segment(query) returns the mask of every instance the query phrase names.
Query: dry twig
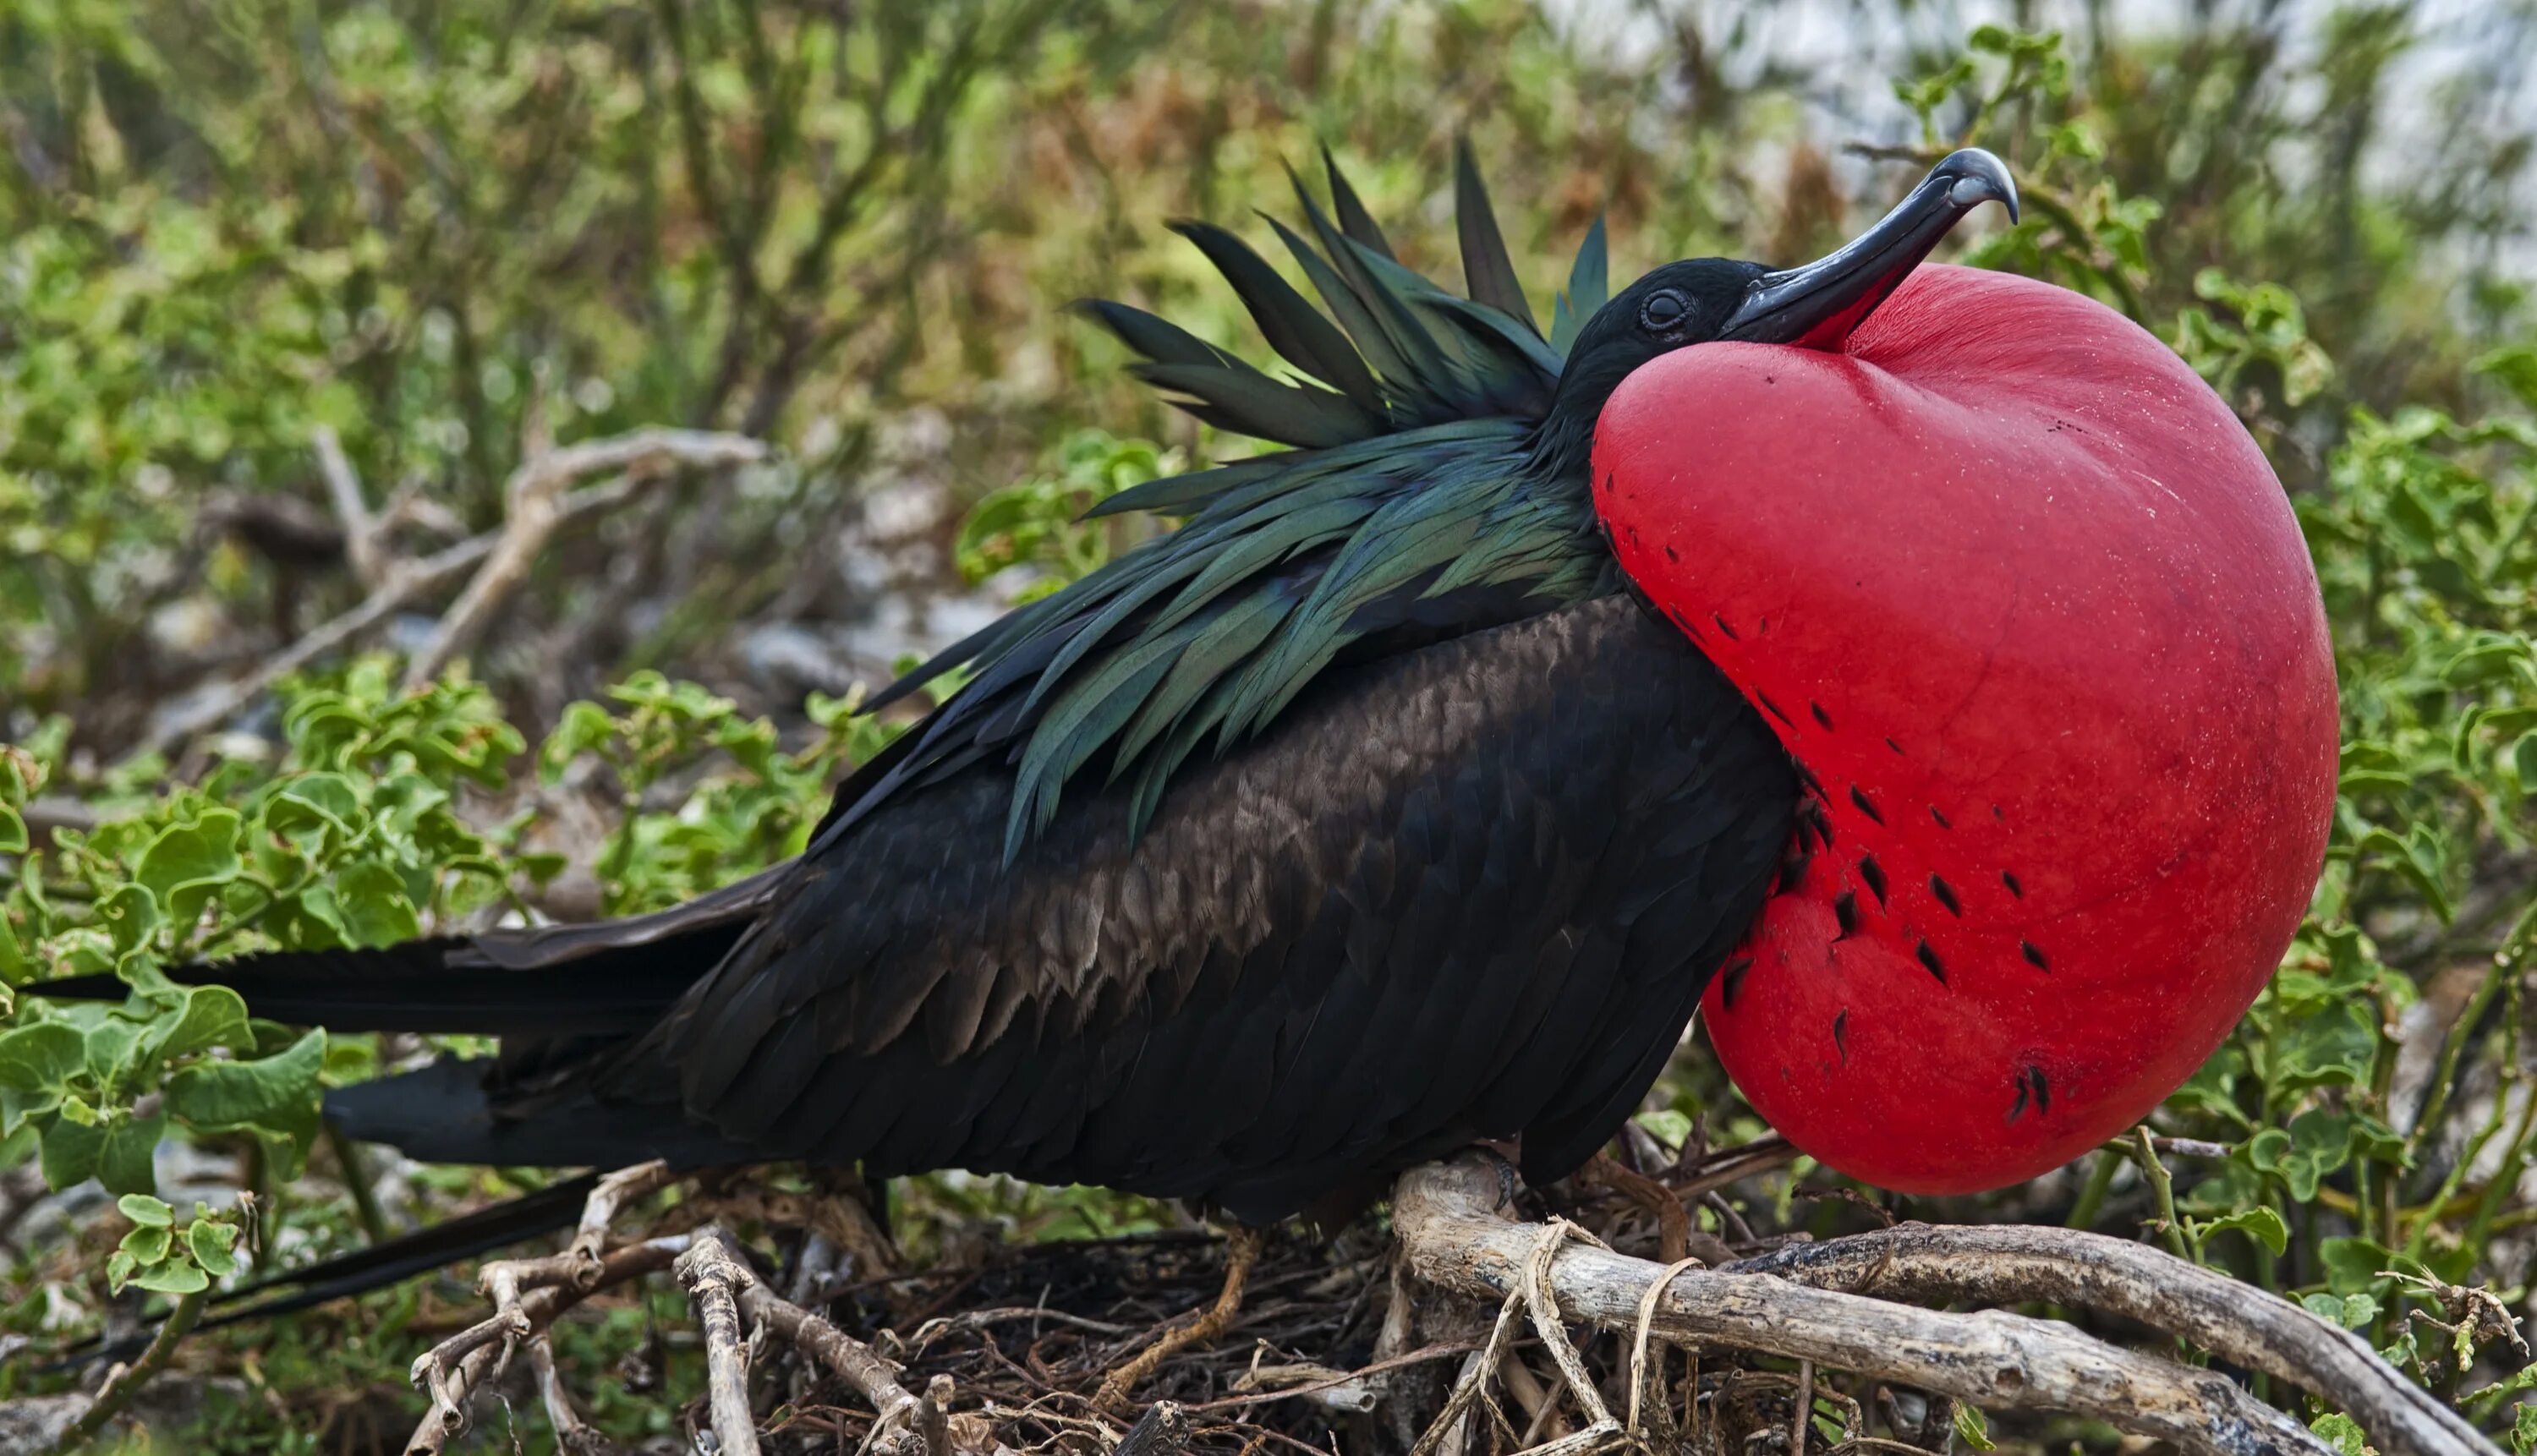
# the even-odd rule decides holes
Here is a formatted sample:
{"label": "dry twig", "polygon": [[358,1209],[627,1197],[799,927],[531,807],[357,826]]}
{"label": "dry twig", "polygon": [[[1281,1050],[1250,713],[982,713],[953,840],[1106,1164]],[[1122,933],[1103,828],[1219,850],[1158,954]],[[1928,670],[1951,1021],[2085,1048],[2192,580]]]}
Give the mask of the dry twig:
{"label": "dry twig", "polygon": [[381,519],[370,513],[358,475],[343,449],[339,436],[331,426],[319,425],[312,431],[311,441],[343,538],[345,558],[363,588],[376,591],[386,580],[386,566],[380,542]]}
{"label": "dry twig", "polygon": [[913,1426],[922,1403],[897,1381],[898,1370],[863,1343],[845,1334],[825,1318],[781,1298],[744,1267],[746,1278],[739,1295],[740,1306],[753,1324],[791,1343],[843,1379],[870,1403],[878,1417],[876,1431]]}
{"label": "dry twig", "polygon": [[444,1340],[416,1361],[412,1378],[431,1399],[430,1407],[406,1447],[406,1456],[438,1456],[448,1439],[465,1429],[467,1398],[489,1376],[516,1342],[541,1336],[558,1315],[592,1294],[669,1267],[691,1243],[687,1235],[674,1235],[621,1246],[607,1253],[597,1278],[584,1285],[568,1279],[568,1266],[560,1259],[515,1261],[504,1285],[492,1282],[497,1265],[487,1268],[488,1287],[514,1295],[516,1305]]}
{"label": "dry twig", "polygon": [[1224,1332],[1240,1305],[1248,1273],[1267,1242],[1265,1232],[1241,1227],[1228,1234],[1225,1281],[1213,1304],[1189,1324],[1168,1331],[1107,1376],[1093,1399],[1096,1408],[1114,1407],[1124,1402],[1129,1393],[1176,1351],[1212,1341]]}
{"label": "dry twig", "polygon": [[756,1422],[748,1395],[748,1363],[736,1293],[754,1280],[720,1229],[702,1229],[674,1265],[675,1273],[694,1301],[702,1328],[707,1375],[709,1419],[722,1456],[758,1456]]}
{"label": "dry twig", "polygon": [[444,615],[427,644],[410,663],[405,680],[409,690],[424,682],[469,646],[527,576],[552,534],[565,518],[566,486],[585,476],[616,472],[637,480],[678,466],[725,468],[764,460],[767,449],[755,440],[717,432],[654,428],[555,449],[534,449],[506,483],[506,522],[475,575]]}
{"label": "dry twig", "polygon": [[626,1206],[678,1180],[668,1165],[657,1161],[609,1173],[590,1192],[571,1244],[557,1255],[488,1262],[479,1282],[495,1306],[494,1314],[446,1338],[415,1362],[412,1379],[431,1396],[432,1408],[409,1447],[409,1456],[429,1456],[464,1425],[466,1399],[484,1382],[498,1375],[514,1351],[526,1345],[541,1399],[562,1449],[599,1452],[606,1444],[579,1417],[556,1377],[545,1333],[555,1315],[592,1293],[669,1266],[695,1301],[705,1338],[712,1427],[723,1452],[738,1456],[756,1451],[754,1420],[748,1406],[744,1332],[750,1329],[782,1339],[843,1379],[873,1405],[875,1449],[950,1456],[949,1382],[941,1376],[922,1399],[899,1384],[897,1368],[821,1316],[783,1298],[761,1282],[725,1231],[708,1224],[688,1233],[607,1249],[610,1225]]}
{"label": "dry twig", "polygon": [[[563,523],[619,506],[650,476],[631,465],[656,469],[663,461],[722,466],[765,457],[764,446],[745,437],[680,430],[649,430],[553,452],[541,459],[583,475],[610,468],[610,461],[626,460],[630,467],[611,480],[576,490],[562,490],[577,475],[545,474],[543,519],[530,542],[526,532],[515,536],[512,525],[472,538],[418,560],[388,562],[378,585],[354,608],[309,631],[247,673],[184,711],[162,720],[137,745],[137,751],[164,752],[229,719],[281,679],[359,637],[422,594],[475,567],[482,581],[494,553],[508,541],[515,556],[523,544],[542,545]],[[486,611],[499,602],[488,599],[496,586],[504,596],[518,582],[517,575],[488,584],[484,593],[462,594],[461,605],[474,596]],[[433,642],[461,643],[445,618]]]}
{"label": "dry twig", "polygon": [[621,1169],[601,1177],[587,1196],[575,1234],[560,1258],[569,1262],[574,1271],[573,1282],[584,1285],[598,1273],[613,1222],[623,1207],[677,1181],[667,1162],[657,1160]]}

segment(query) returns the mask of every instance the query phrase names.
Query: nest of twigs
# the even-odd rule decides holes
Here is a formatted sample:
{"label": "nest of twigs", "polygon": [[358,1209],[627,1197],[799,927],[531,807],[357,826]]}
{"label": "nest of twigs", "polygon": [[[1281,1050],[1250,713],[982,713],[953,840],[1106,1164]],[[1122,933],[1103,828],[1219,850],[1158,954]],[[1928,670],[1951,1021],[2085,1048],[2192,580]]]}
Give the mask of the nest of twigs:
{"label": "nest of twigs", "polygon": [[[814,1198],[727,1177],[656,1207],[649,1199],[680,1181],[657,1164],[603,1178],[565,1251],[484,1266],[493,1314],[440,1341],[413,1368],[432,1407],[406,1450],[437,1454],[498,1391],[517,1420],[534,1401],[565,1450],[591,1456],[618,1449],[585,1423],[547,1344],[547,1330],[581,1300],[666,1274],[689,1296],[708,1388],[681,1414],[688,1448],[735,1456],[764,1451],[963,1456],[1306,1452],[1368,1456],[1601,1456],[1663,1450],[1702,1456],[1857,1456],[1948,1450],[1964,1407],[2009,1413],[2028,1436],[2055,1439],[2110,1425],[2196,1456],[2333,1456],[2334,1447],[2247,1387],[2254,1376],[2310,1391],[2348,1412],[2385,1456],[2494,1456],[2490,1441],[2342,1330],[2286,1301],[2142,1244],[2053,1227],[1899,1225],[1828,1240],[1754,1233],[1713,1190],[1787,1160],[1779,1146],[1639,1170],[1600,1160],[1568,1183],[1529,1193],[1487,1154],[1410,1171],[1396,1187],[1390,1213],[1329,1234],[1174,1233],[996,1247],[943,1266],[911,1271],[850,1186]],[[2048,1303],[2070,1319],[2003,1312]],[[1849,1223],[1891,1223],[1867,1204]]]}
{"label": "nest of twigs", "polygon": [[[658,1255],[609,1269],[583,1296],[674,1271],[707,1223],[765,1303],[779,1300],[865,1350],[915,1408],[895,1410],[823,1358],[818,1344],[743,1314],[746,1400],[762,1451],[820,1453],[943,1443],[932,1456],[998,1452],[1161,1453],[1406,1452],[1415,1447],[1490,1336],[1493,1301],[1412,1286],[1387,1219],[1378,1212],[1330,1234],[1295,1227],[1268,1234],[1248,1269],[1240,1303],[1215,1337],[1166,1353],[1124,1393],[1104,1390],[1134,1358],[1209,1310],[1226,1286],[1228,1240],[1197,1230],[991,1247],[957,1264],[906,1271],[861,1211],[841,1230],[838,1209],[708,1186],[648,1220],[623,1215],[665,1178],[627,1183],[582,1236],[615,1258],[653,1243]],[[1803,1235],[1757,1236],[1713,1192],[1722,1182],[1779,1166],[1788,1156],[1775,1145],[1684,1159],[1649,1178],[1608,1162],[1542,1193],[1522,1193],[1524,1215],[1567,1217],[1616,1249],[1678,1260],[1693,1246],[1715,1261],[1763,1252]],[[549,1312],[533,1307],[534,1284],[571,1263],[568,1254],[496,1266],[530,1275],[507,1298],[531,1317],[527,1329],[463,1333],[417,1363],[419,1383],[445,1394],[410,1448],[426,1452],[453,1438],[498,1393],[518,1417],[542,1402],[567,1449],[601,1453],[611,1444],[574,1416],[575,1400],[538,1347]],[[1797,1393],[1789,1372],[1718,1359],[1676,1393],[1702,1413],[1703,1444],[1743,1456],[1754,1433],[1789,1430]],[[1536,1335],[1508,1339],[1491,1375],[1505,1395],[1474,1449],[1529,1447],[1573,1435],[1579,1413],[1555,1397],[1563,1377]],[[1886,1399],[1887,1428],[1945,1445],[1951,1408],[1911,1392]],[[682,1422],[703,1449],[721,1448],[710,1396],[691,1403]],[[1618,1382],[1630,1353],[1586,1332],[1582,1356]],[[1692,1212],[1707,1199],[1722,1211],[1717,1234],[1699,1233]],[[637,1363],[633,1379],[655,1386],[659,1373]],[[498,1308],[507,1295],[488,1277]]]}

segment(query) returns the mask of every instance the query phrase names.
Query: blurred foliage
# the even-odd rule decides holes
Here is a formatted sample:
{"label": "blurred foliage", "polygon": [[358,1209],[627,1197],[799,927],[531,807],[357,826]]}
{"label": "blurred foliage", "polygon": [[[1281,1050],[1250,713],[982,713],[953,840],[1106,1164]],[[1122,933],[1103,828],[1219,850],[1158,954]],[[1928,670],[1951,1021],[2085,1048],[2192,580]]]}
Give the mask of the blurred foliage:
{"label": "blurred foliage", "polygon": [[964,518],[955,542],[954,557],[961,576],[973,586],[1015,565],[1036,568],[1034,580],[1015,597],[1016,601],[1032,601],[1089,573],[1112,555],[1120,523],[1080,520],[1085,512],[1123,490],[1183,469],[1180,457],[1143,440],[1122,440],[1095,428],[1071,434],[1060,448],[1056,473],[1035,475],[986,494]]}
{"label": "blurred foliage", "polygon": [[[1972,140],[2009,157],[2033,206],[2023,226],[1976,242],[1971,257],[2083,285],[2161,326],[2189,306],[2254,340],[2265,325],[2203,298],[2205,269],[2279,286],[2305,305],[2335,374],[2252,353],[2230,387],[2281,406],[2285,475],[2307,488],[2351,405],[2489,406],[2468,361],[2528,326],[2524,261],[2537,216],[2515,56],[2537,47],[2537,16],[2523,3],[2482,8],[2465,34],[2423,35],[2402,4],[2352,5],[2323,18],[2260,0],[2195,6],[2176,29],[2128,32],[2103,5],[2067,9],[2067,38],[1956,23],[1916,5],[1854,0],[1857,56],[1808,67],[1781,56],[1782,12],[1739,0],[1674,6],[1246,0],[1230,8],[1023,0],[836,8],[804,0],[290,5],[274,0],[26,0],[0,14],[0,713],[77,709],[82,742],[107,757],[141,737],[154,707],[351,603],[312,445],[331,426],[373,502],[412,490],[437,509],[398,531],[410,551],[498,524],[504,479],[533,444],[656,423],[718,425],[771,437],[800,467],[754,489],[683,479],[565,540],[478,670],[513,711],[541,722],[642,665],[738,687],[721,657],[741,626],[860,610],[850,539],[899,421],[939,418],[914,474],[963,500],[1025,475],[1053,435],[1090,419],[1202,454],[1207,437],[1116,376],[1117,348],[1057,306],[1090,292],[1131,298],[1229,342],[1248,335],[1237,305],[1161,220],[1188,213],[1235,224],[1284,191],[1283,165],[1334,144],[1414,266],[1450,270],[1446,152],[1457,131],[1474,135],[1528,283],[1545,298],[1588,222],[1608,211],[1624,273],[1668,257],[1720,252],[1789,262],[1826,248],[1887,203],[1920,153]],[[2453,58],[2433,85],[2406,65],[2436,41]],[[2402,124],[2403,164],[2366,166]]]}
{"label": "blurred foliage", "polygon": [[[593,866],[602,883],[604,914],[626,916],[677,904],[803,851],[841,770],[878,750],[892,733],[892,726],[854,716],[855,701],[813,694],[804,709],[817,735],[800,751],[784,752],[770,721],[741,719],[733,702],[689,682],[674,682],[646,670],[608,690],[612,707],[584,700],[571,704],[538,756],[548,782],[557,782],[577,764],[603,766],[618,787],[619,819]],[[675,794],[670,810],[646,809],[647,802],[671,777],[712,759],[720,771]]]}
{"label": "blurred foliage", "polygon": [[[2347,1324],[2530,1456],[2537,1377],[2454,1309],[2467,1285],[2524,1308],[2537,1251],[2527,986],[2537,912],[2529,795],[2537,790],[2537,321],[2524,278],[2537,224],[2515,57],[2537,49],[2537,11],[2479,11],[2429,85],[2408,7],[2210,3],[2150,31],[2098,4],[1964,33],[1935,8],[1858,0],[1852,87],[1784,56],[1768,5],[1312,4],[1155,8],[1109,0],[965,0],[926,7],[702,0],[283,4],[268,0],[31,0],[0,10],[0,1163],[129,1196],[49,1243],[16,1245],[1,1329],[54,1340],[94,1328],[127,1293],[229,1276],[221,1213],[176,1228],[169,1146],[230,1156],[259,1196],[246,1262],[356,1247],[378,1218],[353,1152],[317,1139],[315,1093],[413,1048],[256,1023],[228,992],[174,987],[160,968],[206,953],[366,944],[516,917],[631,913],[677,902],[798,851],[836,780],[900,727],[752,674],[729,645],[758,627],[854,624],[875,606],[858,535],[887,495],[918,486],[976,509],[912,537],[932,571],[1026,597],[1097,566],[1134,528],[1073,518],[1114,491],[1210,454],[1211,437],[1114,376],[1119,351],[1055,306],[1089,292],[1128,298],[1242,348],[1248,322],[1161,220],[1277,205],[1286,163],[1333,143],[1409,264],[1451,277],[1447,147],[1472,132],[1525,282],[1547,298],[1578,236],[1606,213],[1623,276],[1674,255],[1813,256],[1876,214],[1924,158],[1979,143],[2012,161],[2029,211],[1961,255],[2092,292],[2160,334],[2236,407],[2290,486],[2323,585],[2345,695],[2343,775],[2327,878],[2282,973],[2221,1053],[2134,1138],[2022,1192],[1933,1210],[2139,1232]],[[419,498],[389,547],[418,553],[500,525],[504,479],[533,445],[661,422],[730,427],[774,439],[796,465],[755,484],[672,479],[557,542],[468,675],[402,697],[392,657],[357,657],[289,681],[270,712],[166,761],[128,754],[160,705],[234,672],[360,599],[325,505],[314,432],[334,429],[371,502]],[[325,1450],[419,1410],[401,1370],[435,1296],[413,1285],[257,1333],[196,1337],[254,1387],[211,1392],[194,1449]],[[1140,1232],[1183,1217],[1146,1201],[952,1174],[908,1181],[893,1207],[912,1253],[946,1258],[980,1240]],[[663,1434],[691,1370],[651,1398],[594,1376],[647,1338],[639,1298],[559,1328],[557,1357],[614,1435]],[[1640,1123],[1665,1145],[1762,1131],[1703,1057],[1672,1068]],[[1832,1234],[1857,1215],[1798,1195],[1839,1181],[1805,1161],[1735,1195],[1754,1222]],[[408,1174],[417,1206],[438,1215],[518,1190],[531,1174],[433,1169]],[[26,983],[87,971],[125,979],[120,1007],[53,1007]],[[2358,1427],[2315,1410],[2318,1432],[2358,1456]],[[2402,166],[2372,165],[2402,124]]]}

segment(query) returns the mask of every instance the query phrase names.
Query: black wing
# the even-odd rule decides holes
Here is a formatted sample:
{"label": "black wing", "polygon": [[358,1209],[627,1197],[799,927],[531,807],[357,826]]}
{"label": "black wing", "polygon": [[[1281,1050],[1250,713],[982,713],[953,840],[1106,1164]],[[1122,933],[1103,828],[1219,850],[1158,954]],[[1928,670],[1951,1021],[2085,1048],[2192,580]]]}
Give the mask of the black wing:
{"label": "black wing", "polygon": [[1528,1177],[1564,1174],[1615,1131],[1661,1067],[1708,979],[1757,912],[1789,839],[1798,791],[1791,766],[1752,710],[1687,642],[1627,599],[1601,599],[1326,675],[1271,735],[1191,768],[1140,841],[1121,791],[1088,795],[1005,865],[1008,770],[985,767],[893,798],[790,875],[728,958],[601,1079],[604,1096],[680,1102],[753,1155],[862,1161],[877,1174],[954,1166],[1204,1199],[1247,1219],[1281,1217],[1354,1177],[1398,1168],[1480,1136],[1523,1135]]}

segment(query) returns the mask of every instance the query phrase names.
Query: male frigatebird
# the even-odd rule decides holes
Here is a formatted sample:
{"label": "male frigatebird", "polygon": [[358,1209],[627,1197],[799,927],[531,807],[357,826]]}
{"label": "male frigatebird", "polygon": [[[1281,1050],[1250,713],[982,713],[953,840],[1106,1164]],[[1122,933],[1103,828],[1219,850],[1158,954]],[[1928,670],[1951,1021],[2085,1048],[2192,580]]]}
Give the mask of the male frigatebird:
{"label": "male frigatebird", "polygon": [[1754,1106],[1833,1167],[1907,1191],[1993,1186],[2064,1162],[2146,1111],[2217,1045],[2288,944],[2320,861],[2334,783],[2335,699],[2316,589],[2281,488],[2228,409],[2149,334],[2082,295],[2000,275],[1916,266],[1960,218],[2016,193],[1997,158],[1953,154],[1857,241],[1804,268],[1706,259],[1665,264],[1607,299],[1599,223],[1541,336],[1466,156],[1457,178],[1466,298],[1408,271],[1334,170],[1333,222],[1305,196],[1306,236],[1275,230],[1327,314],[1232,233],[1183,222],[1293,373],[1280,378],[1135,307],[1087,305],[1143,359],[1133,371],[1219,429],[1287,447],[1130,489],[1100,509],[1152,511],[1182,524],[943,653],[881,696],[887,703],[964,663],[975,675],[841,787],[802,856],[685,906],[629,919],[243,958],[177,974],[236,986],[259,1016],[336,1028],[498,1034],[502,1051],[334,1092],[327,1110],[349,1132],[431,1161],[558,1165],[816,1160],[886,1175],[952,1167],[1188,1198],[1265,1224],[1476,1139],[1515,1139],[1530,1180],[1575,1170],[1636,1109],[1706,992],[1719,1052]]}

